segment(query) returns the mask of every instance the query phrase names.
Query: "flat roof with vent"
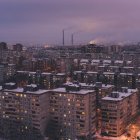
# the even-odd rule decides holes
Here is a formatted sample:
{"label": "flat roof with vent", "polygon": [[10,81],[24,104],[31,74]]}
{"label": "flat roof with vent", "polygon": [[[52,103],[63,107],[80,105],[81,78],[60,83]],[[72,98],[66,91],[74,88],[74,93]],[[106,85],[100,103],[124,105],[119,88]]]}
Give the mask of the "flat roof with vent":
{"label": "flat roof with vent", "polygon": [[62,93],[66,94],[64,93],[76,94],[87,95],[85,94],[93,93],[95,91],[93,90],[82,89],[78,91],[71,90],[67,91],[66,90],[65,88],[57,88],[50,91],[54,92],[61,93]]}
{"label": "flat roof with vent", "polygon": [[40,89],[36,91],[26,91],[25,93],[23,88],[18,88],[10,90],[6,89],[2,90],[5,92],[18,93],[31,94],[42,94],[48,92],[50,90],[44,90]]}
{"label": "flat roof with vent", "polygon": [[12,90],[5,89],[2,91],[7,92],[18,93],[22,93],[27,94],[25,93],[29,94],[42,94],[48,92],[50,90],[44,90],[40,89],[36,91],[28,91],[24,92],[24,89],[22,88],[17,88],[15,89],[10,89]]}
{"label": "flat roof with vent", "polygon": [[[36,87],[38,86],[34,84],[30,84],[32,85],[28,85],[24,88],[21,88],[17,87],[10,89],[4,88],[3,91],[5,92],[18,93],[22,93],[27,94],[25,93],[30,94],[42,94],[47,92],[50,90],[46,90],[40,89]],[[33,90],[29,88],[37,88],[36,90]]]}
{"label": "flat roof with vent", "polygon": [[118,63],[122,64],[124,62],[121,60],[117,60],[113,63]]}
{"label": "flat roof with vent", "polygon": [[[115,101],[119,101],[123,100],[123,99],[128,97],[138,91],[136,90],[138,89],[128,89],[128,92],[127,93],[123,92],[111,92],[114,93],[114,97],[113,94],[105,97],[103,98],[102,99],[102,100]],[[116,95],[115,97],[115,93],[119,95],[118,96]]]}
{"label": "flat roof with vent", "polygon": [[[92,88],[96,87],[96,84],[89,83],[91,84],[85,83],[79,83],[79,84],[81,87],[82,88],[86,87],[85,88],[87,87]],[[109,88],[114,87],[114,85],[106,84],[108,85],[103,84],[102,85],[101,89],[105,89]],[[73,84],[72,82],[68,82],[62,85],[64,85],[64,86],[68,85]]]}
{"label": "flat roof with vent", "polygon": [[98,59],[94,59],[90,62],[93,63],[100,63],[100,60]]}

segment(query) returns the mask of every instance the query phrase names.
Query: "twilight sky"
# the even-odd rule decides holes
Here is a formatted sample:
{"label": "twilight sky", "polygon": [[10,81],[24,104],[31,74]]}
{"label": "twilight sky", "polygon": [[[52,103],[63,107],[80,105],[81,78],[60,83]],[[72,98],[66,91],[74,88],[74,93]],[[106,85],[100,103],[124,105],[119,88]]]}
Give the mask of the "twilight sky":
{"label": "twilight sky", "polygon": [[12,43],[17,42],[41,43],[62,44],[62,29],[72,27],[66,30],[65,31],[65,44],[70,44],[70,38],[72,33],[77,32],[74,36],[74,43],[85,43],[91,40],[95,40],[103,42],[114,41],[140,41],[140,0],[0,0],[0,41],[4,41]]}

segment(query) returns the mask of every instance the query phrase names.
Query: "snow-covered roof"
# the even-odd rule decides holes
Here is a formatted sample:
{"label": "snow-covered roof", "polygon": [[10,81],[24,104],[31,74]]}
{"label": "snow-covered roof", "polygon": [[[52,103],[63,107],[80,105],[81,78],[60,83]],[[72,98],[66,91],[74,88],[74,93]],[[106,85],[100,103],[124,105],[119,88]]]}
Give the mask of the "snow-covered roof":
{"label": "snow-covered roof", "polygon": [[100,63],[100,60],[96,59],[94,59],[90,62],[93,63]]}
{"label": "snow-covered roof", "polygon": [[127,93],[123,92],[112,92],[118,94],[118,97],[115,98],[110,96],[105,96],[107,97],[102,98],[102,100],[117,101],[120,101],[127,97],[128,97],[133,94],[135,94],[133,93],[138,91],[135,89],[128,89],[128,92]]}
{"label": "snow-covered roof", "polygon": [[15,89],[4,89],[4,91],[8,92],[17,93],[30,94],[41,94],[46,93],[50,90],[44,90],[40,89],[36,91],[28,91],[24,92],[24,88],[17,88]]}
{"label": "snow-covered roof", "polygon": [[104,75],[114,75],[116,73],[112,72],[103,72]]}
{"label": "snow-covered roof", "polygon": [[60,76],[65,76],[67,74],[63,73],[58,73],[55,75]]}
{"label": "snow-covered roof", "polygon": [[40,74],[44,75],[51,75],[51,73],[43,72],[43,73]]}
{"label": "snow-covered roof", "polygon": [[103,63],[109,63],[110,65],[111,61],[112,60],[103,60]]}
{"label": "snow-covered roof", "polygon": [[50,90],[53,92],[64,93],[75,94],[79,94],[83,95],[94,92],[94,90],[80,89],[82,90],[76,91],[69,91],[69,92],[65,90],[67,89],[64,88],[56,88],[58,89],[54,89]]}
{"label": "snow-covered roof", "polygon": [[90,61],[87,59],[82,59],[81,58],[80,63],[88,63]]}
{"label": "snow-covered roof", "polygon": [[117,60],[113,63],[117,64],[115,63],[119,64],[117,63],[121,64],[124,62],[121,60]]}
{"label": "snow-covered roof", "polygon": [[126,61],[127,64],[131,64],[133,62],[131,61]]}

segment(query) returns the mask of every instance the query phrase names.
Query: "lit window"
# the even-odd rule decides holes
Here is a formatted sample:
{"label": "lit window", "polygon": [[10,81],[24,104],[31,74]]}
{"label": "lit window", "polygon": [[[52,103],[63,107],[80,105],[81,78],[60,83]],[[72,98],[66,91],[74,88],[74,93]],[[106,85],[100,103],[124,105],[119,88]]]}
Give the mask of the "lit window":
{"label": "lit window", "polygon": [[66,114],[64,114],[64,117],[66,117]]}
{"label": "lit window", "polygon": [[82,115],[85,115],[85,112],[82,112]]}
{"label": "lit window", "polygon": [[8,92],[4,93],[7,95],[8,95]]}
{"label": "lit window", "polygon": [[19,94],[16,94],[16,96],[19,96]]}
{"label": "lit window", "polygon": [[60,98],[62,95],[63,94],[59,94]]}

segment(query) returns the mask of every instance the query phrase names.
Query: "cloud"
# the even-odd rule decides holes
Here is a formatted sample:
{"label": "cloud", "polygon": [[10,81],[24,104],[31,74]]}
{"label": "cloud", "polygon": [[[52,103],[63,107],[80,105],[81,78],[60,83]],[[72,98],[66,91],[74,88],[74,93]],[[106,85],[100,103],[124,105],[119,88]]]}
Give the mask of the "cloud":
{"label": "cloud", "polygon": [[71,33],[81,30],[83,31],[76,35],[75,41],[76,43],[87,42],[95,38],[104,38],[107,40],[126,40],[139,41],[140,29],[140,19],[139,15],[140,11],[140,1],[136,0],[131,1],[125,0],[82,0],[84,1],[78,0],[26,0],[22,1],[16,0],[0,0],[0,29],[1,33],[0,35],[1,41],[8,41],[12,42],[13,40],[29,42],[33,41],[38,42],[43,42],[58,43],[62,43],[62,29],[66,28],[73,25],[73,29],[66,31],[66,39],[67,43],[70,43],[70,37]]}

